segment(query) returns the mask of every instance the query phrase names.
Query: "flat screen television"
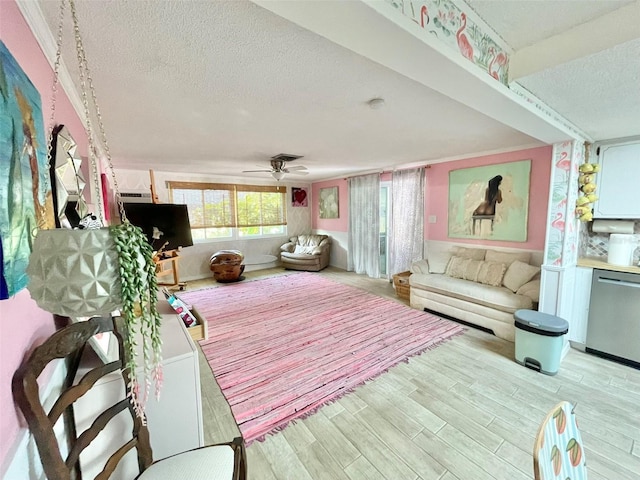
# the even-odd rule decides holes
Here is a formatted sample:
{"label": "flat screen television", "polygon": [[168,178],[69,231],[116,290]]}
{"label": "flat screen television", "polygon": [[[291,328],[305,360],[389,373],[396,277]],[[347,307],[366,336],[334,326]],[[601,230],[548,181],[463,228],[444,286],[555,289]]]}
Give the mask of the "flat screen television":
{"label": "flat screen television", "polygon": [[187,206],[179,204],[128,203],[124,203],[124,209],[127,217],[132,224],[141,228],[146,236],[154,251],[159,250],[166,244],[162,250],[172,250],[193,245]]}

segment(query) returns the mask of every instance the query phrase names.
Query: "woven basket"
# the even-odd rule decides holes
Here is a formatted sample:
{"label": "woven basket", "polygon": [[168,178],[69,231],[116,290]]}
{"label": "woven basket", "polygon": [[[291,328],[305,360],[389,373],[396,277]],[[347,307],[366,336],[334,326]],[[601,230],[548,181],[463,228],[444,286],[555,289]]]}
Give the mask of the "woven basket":
{"label": "woven basket", "polygon": [[410,292],[409,277],[411,274],[411,272],[407,271],[393,275],[393,281],[397,296],[404,299],[409,300],[410,298]]}

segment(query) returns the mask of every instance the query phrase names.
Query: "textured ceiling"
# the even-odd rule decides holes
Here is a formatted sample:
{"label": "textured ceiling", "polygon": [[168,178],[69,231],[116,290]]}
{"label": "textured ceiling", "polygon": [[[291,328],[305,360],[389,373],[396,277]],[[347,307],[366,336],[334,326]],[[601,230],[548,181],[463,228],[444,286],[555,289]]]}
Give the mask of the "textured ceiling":
{"label": "textured ceiling", "polygon": [[[305,156],[295,163],[308,166],[310,175],[304,179],[315,180],[354,173],[467,156],[481,152],[516,149],[543,143],[402,75],[365,58],[248,1],[78,1],[77,7],[87,52],[114,162],[119,167],[240,176],[243,170],[267,166],[269,157],[282,152]],[[520,47],[622,6],[630,2],[479,2],[471,4],[486,21],[501,26],[500,34],[511,46]],[[599,125],[588,120],[605,107],[584,101],[594,94],[605,104],[611,101],[598,73],[602,59],[598,54],[524,76],[521,83],[580,127],[597,133]],[[53,32],[57,23],[57,2],[40,0],[40,7]],[[365,102],[374,97],[385,97],[386,106],[372,111]],[[69,39],[62,53],[69,68],[74,60]],[[506,5],[507,16],[498,15],[495,4]],[[621,91],[633,93],[633,83],[626,82]],[[618,137],[618,126],[614,125],[606,131]],[[574,17],[566,4],[574,4]],[[633,101],[629,110],[640,111]],[[637,49],[637,41],[628,47]]]}
{"label": "textured ceiling", "polygon": [[503,39],[510,47],[516,50],[532,45],[544,39],[561,33],[566,30],[589,21],[597,17],[614,11],[626,5],[633,3],[633,0],[516,0],[505,1],[489,0],[469,0],[468,5],[482,17]]}

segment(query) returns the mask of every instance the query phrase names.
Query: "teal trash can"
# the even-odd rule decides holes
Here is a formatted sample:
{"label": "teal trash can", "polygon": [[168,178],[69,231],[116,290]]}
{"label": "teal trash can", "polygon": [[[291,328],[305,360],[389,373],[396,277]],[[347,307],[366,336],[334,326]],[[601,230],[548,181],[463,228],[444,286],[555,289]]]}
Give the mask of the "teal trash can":
{"label": "teal trash can", "polygon": [[569,325],[567,321],[557,316],[531,310],[520,309],[514,313],[515,323],[515,361],[524,366],[548,375],[553,375],[557,374],[561,358],[564,340],[564,336],[568,331]]}

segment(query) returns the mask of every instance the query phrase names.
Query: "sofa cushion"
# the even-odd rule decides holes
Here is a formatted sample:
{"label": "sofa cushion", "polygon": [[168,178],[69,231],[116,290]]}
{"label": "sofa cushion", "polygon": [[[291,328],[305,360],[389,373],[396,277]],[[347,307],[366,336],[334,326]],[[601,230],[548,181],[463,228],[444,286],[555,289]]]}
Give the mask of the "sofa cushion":
{"label": "sofa cushion", "polygon": [[468,259],[464,273],[463,278],[466,280],[474,281],[478,281],[478,275],[484,261],[478,260]]}
{"label": "sofa cushion", "polygon": [[315,251],[317,247],[315,246],[308,246],[296,245],[293,253],[298,254],[303,254],[312,255],[316,253]]}
{"label": "sofa cushion", "polygon": [[450,259],[447,265],[445,273],[449,277],[464,279],[465,272],[468,266],[472,259],[453,255]]}
{"label": "sofa cushion", "polygon": [[473,303],[482,305],[509,313],[513,313],[518,309],[530,309],[532,306],[532,299],[525,295],[519,295],[515,294],[505,287],[497,287],[461,279],[450,277],[446,275],[414,274],[410,276],[410,284],[412,288],[417,288],[437,293]]}
{"label": "sofa cushion", "polygon": [[292,261],[296,263],[315,263],[319,262],[320,256],[318,255],[301,254],[285,252],[281,252],[281,259],[287,259],[288,261]]}
{"label": "sofa cushion", "polygon": [[314,247],[319,245],[324,240],[328,238],[328,235],[310,234],[306,234],[304,235],[299,235],[297,238],[297,245],[308,247]]}
{"label": "sofa cushion", "polygon": [[472,259],[455,256],[452,256],[447,266],[445,274],[453,278],[457,278],[494,286],[501,286],[506,268],[505,264]]}
{"label": "sofa cushion", "polygon": [[507,266],[511,265],[515,261],[519,261],[527,264],[530,262],[531,254],[530,252],[506,252],[491,250],[487,250],[484,260],[507,264]]}
{"label": "sofa cushion", "polygon": [[478,273],[476,282],[497,287],[502,285],[506,269],[507,268],[505,264],[491,261],[482,261]]}
{"label": "sofa cushion", "polygon": [[470,258],[476,260],[485,260],[486,249],[473,248],[469,248],[454,246],[452,250],[452,254],[456,256],[466,258]]}
{"label": "sofa cushion", "polygon": [[429,273],[436,274],[441,274],[445,273],[448,263],[452,255],[452,253],[448,251],[445,252],[441,251],[428,251],[427,254],[428,265],[428,269]]}
{"label": "sofa cushion", "polygon": [[540,267],[535,267],[523,262],[516,260],[509,267],[504,275],[503,284],[506,287],[515,292],[521,287],[528,282],[540,271]]}
{"label": "sofa cushion", "polygon": [[516,294],[528,296],[530,298],[535,302],[539,302],[541,280],[533,280],[523,285],[517,290]]}

